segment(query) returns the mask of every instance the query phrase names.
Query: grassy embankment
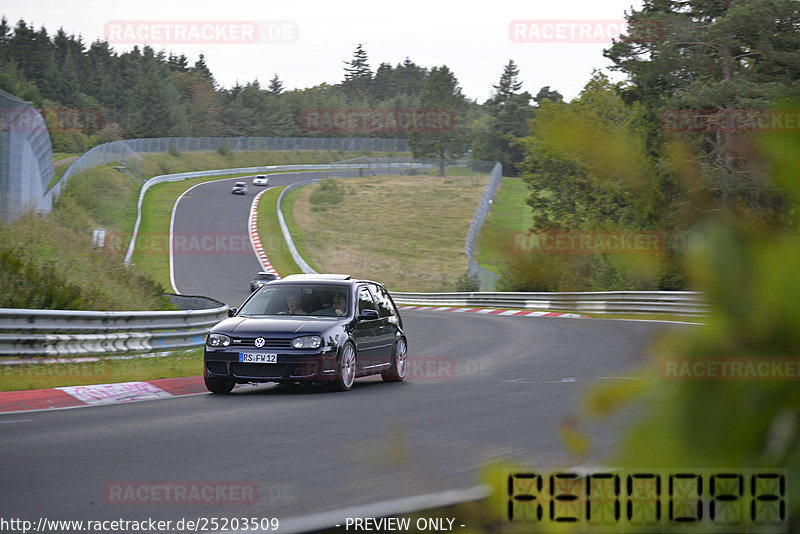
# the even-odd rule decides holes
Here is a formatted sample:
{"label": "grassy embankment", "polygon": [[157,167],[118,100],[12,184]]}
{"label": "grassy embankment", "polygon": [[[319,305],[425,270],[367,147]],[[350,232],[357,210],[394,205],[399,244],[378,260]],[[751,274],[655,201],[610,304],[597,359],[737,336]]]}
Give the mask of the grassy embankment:
{"label": "grassy embankment", "polygon": [[285,198],[283,210],[299,252],[314,269],[320,272],[340,272],[379,280],[395,291],[453,291],[455,280],[467,270],[467,261],[464,251],[466,233],[475,208],[488,180],[487,175],[437,177],[419,175],[415,176],[380,176],[326,181],[293,190]]}

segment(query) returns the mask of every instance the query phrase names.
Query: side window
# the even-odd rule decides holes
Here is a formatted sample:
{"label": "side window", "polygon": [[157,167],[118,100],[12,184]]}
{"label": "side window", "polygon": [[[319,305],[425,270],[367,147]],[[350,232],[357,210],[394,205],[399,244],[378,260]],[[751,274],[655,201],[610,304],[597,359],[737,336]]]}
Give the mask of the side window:
{"label": "side window", "polygon": [[366,287],[362,287],[359,292],[358,301],[358,310],[359,314],[364,310],[370,309],[377,311],[375,304],[371,295],[369,291]]}
{"label": "side window", "polygon": [[382,287],[375,285],[370,285],[371,288],[375,296],[375,297],[381,317],[390,317],[395,315],[395,311],[391,300],[386,292]]}

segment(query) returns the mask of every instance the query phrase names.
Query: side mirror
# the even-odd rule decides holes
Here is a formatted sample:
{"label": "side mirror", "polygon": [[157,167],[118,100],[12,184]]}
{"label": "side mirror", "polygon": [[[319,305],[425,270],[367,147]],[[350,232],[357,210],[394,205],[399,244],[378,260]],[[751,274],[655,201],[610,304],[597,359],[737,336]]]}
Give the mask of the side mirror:
{"label": "side mirror", "polygon": [[361,312],[359,316],[359,321],[377,320],[379,317],[378,311],[370,309],[366,309]]}
{"label": "side mirror", "polygon": [[232,317],[235,316],[238,310],[237,308],[233,307],[231,308],[229,308],[227,312],[228,317]]}

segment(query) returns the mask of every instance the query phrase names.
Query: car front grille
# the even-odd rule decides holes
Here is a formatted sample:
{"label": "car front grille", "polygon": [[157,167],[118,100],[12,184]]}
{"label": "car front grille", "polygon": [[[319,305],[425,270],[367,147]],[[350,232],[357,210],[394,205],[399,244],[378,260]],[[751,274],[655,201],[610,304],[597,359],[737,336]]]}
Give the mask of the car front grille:
{"label": "car front grille", "polygon": [[245,378],[249,377],[258,378],[281,378],[285,376],[287,371],[287,364],[272,364],[250,363],[246,363],[232,362],[231,367],[232,375]]}
{"label": "car front grille", "polygon": [[[265,338],[265,344],[261,348],[291,348],[291,339],[279,338]],[[231,346],[239,348],[251,348],[255,347],[255,343],[256,337],[250,337],[246,338],[232,338]]]}

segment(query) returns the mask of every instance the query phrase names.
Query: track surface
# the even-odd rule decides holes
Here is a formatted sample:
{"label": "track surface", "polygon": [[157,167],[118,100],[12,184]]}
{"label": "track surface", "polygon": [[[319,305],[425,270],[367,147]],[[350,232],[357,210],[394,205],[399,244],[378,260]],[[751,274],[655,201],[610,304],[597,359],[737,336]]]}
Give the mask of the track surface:
{"label": "track surface", "polygon": [[[590,386],[615,379],[642,361],[643,350],[654,332],[665,327],[653,323],[490,316],[429,312],[408,312],[403,315],[409,338],[410,378],[404,383],[388,384],[374,379],[358,380],[351,392],[337,394],[267,385],[242,390],[231,396],[200,395],[130,404],[0,416],[0,456],[3,463],[0,488],[0,516],[30,519],[171,519],[205,517],[290,517],[394,498],[468,486],[477,483],[476,468],[489,458],[511,458],[540,467],[560,468],[574,461],[559,439],[559,424],[576,412],[581,397]],[[107,484],[185,482],[191,481],[255,484],[259,490],[256,504],[203,506],[190,504],[119,504],[106,502]],[[242,232],[253,193],[244,198],[227,194],[228,180],[197,188],[181,202],[177,220],[193,231]],[[180,291],[210,295],[236,305],[246,291],[246,282],[256,269],[256,259],[239,256],[235,262],[218,255],[178,263]],[[593,452],[581,462],[599,461],[610,454],[629,415],[588,428]]]}

